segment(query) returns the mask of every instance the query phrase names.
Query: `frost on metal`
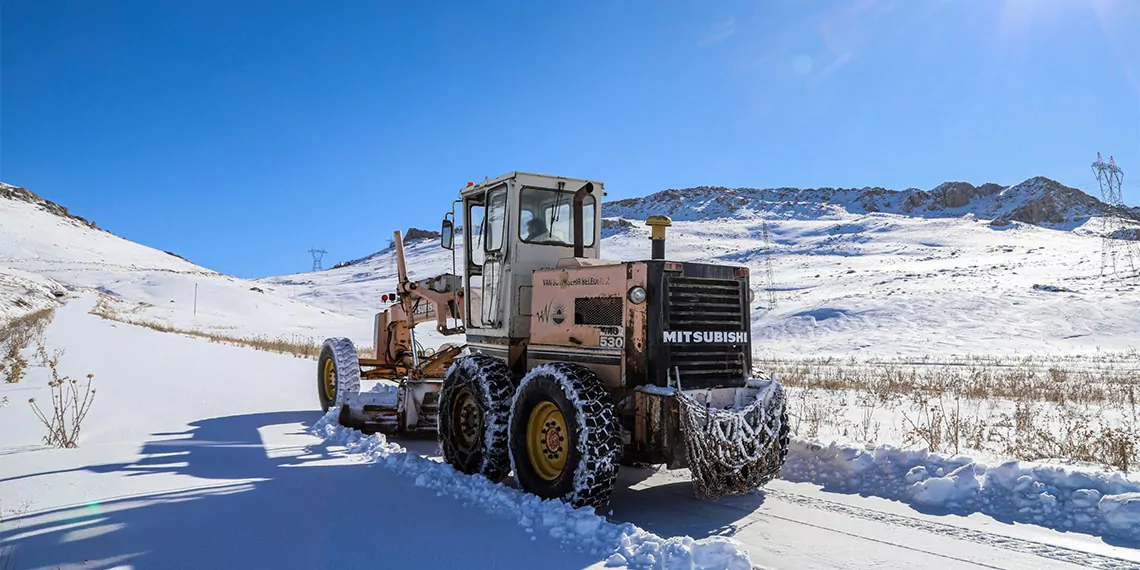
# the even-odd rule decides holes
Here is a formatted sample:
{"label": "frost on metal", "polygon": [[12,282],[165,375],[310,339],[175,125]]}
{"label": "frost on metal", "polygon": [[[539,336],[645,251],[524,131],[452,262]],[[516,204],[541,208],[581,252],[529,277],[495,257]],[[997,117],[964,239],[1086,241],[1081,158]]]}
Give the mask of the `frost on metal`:
{"label": "frost on metal", "polygon": [[648,394],[660,396],[673,396],[676,391],[674,387],[665,387],[649,384],[650,385],[639,386],[637,390]]}
{"label": "frost on metal", "polygon": [[479,384],[479,393],[485,397],[483,415],[485,451],[482,456],[480,471],[492,478],[499,478],[506,475],[505,467],[509,463],[505,456],[509,455],[507,448],[510,409],[508,391],[512,388],[504,377],[507,373],[505,364],[500,368],[504,378],[496,380],[491,378],[492,368],[485,361],[494,358],[478,355],[461,357],[454,360],[446,374],[446,378],[453,378],[457,370],[462,370],[466,377]]}
{"label": "frost on metal", "polygon": [[946,456],[921,450],[907,450],[892,446],[825,444],[797,438],[791,442],[788,458],[781,472],[782,478],[793,481],[809,481],[837,491],[873,495],[959,514],[979,512],[1004,520],[1010,520],[1062,530],[1140,540],[1140,481],[1130,479],[1118,472],[1109,473],[1089,467],[1014,461],[988,466],[967,456]]}
{"label": "frost on metal", "polygon": [[784,419],[785,393],[780,384],[772,380],[761,383],[749,383],[759,388],[737,389],[735,407],[727,410],[709,407],[697,399],[699,392],[678,392],[682,428],[695,495],[700,498],[717,498],[728,494],[748,492],[765,484],[778,476],[786,453],[788,427]]}
{"label": "frost on metal", "polygon": [[750,570],[752,566],[749,556],[735,541],[720,536],[697,540],[687,536],[664,538],[630,523],[614,524],[587,507],[575,508],[560,500],[547,500],[489,480],[481,476],[463,474],[449,466],[408,452],[398,444],[388,441],[382,433],[365,436],[362,432],[338,425],[336,411],[330,411],[310,429],[310,433],[324,439],[326,444],[344,446],[347,452],[366,461],[408,477],[414,484],[477,507],[493,516],[513,520],[528,533],[549,536],[567,548],[596,555],[608,567],[624,567],[642,570],[662,570],[670,568],[688,568],[696,570]]}

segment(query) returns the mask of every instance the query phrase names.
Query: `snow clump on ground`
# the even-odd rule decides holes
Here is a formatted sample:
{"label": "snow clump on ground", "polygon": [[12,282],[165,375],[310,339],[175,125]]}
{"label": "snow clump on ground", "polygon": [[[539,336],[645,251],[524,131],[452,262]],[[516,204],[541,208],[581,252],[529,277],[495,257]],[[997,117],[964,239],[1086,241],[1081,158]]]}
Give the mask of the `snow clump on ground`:
{"label": "snow clump on ground", "polygon": [[737,543],[725,537],[711,537],[698,540],[688,537],[663,538],[629,523],[615,524],[587,508],[574,508],[562,501],[547,500],[478,476],[463,474],[444,464],[407,452],[401,445],[389,441],[381,434],[366,435],[359,431],[341,426],[337,422],[338,410],[332,409],[309,430],[330,445],[344,446],[347,452],[414,479],[416,485],[436,490],[439,495],[446,495],[477,506],[494,515],[512,518],[529,533],[545,533],[569,547],[598,556],[609,567],[624,567],[640,569],[664,569],[668,568],[750,570],[752,566],[748,555]]}
{"label": "snow clump on ground", "polygon": [[826,445],[814,440],[795,438],[780,476],[786,480],[819,484],[827,490],[878,496],[908,503],[923,511],[964,514],[980,512],[1001,520],[1010,520],[1062,530],[1117,537],[1140,542],[1140,482],[1129,479],[1119,472],[1105,472],[1088,467],[1013,461],[990,467],[962,454],[949,457],[925,451],[904,450],[890,445],[849,445],[834,443]]}

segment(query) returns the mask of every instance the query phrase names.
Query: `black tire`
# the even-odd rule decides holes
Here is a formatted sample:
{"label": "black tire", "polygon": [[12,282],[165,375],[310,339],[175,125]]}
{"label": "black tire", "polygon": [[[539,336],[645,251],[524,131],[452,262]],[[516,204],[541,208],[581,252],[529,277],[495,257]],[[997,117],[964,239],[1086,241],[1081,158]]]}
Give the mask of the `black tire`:
{"label": "black tire", "polygon": [[[536,367],[524,377],[512,406],[510,424],[510,443],[511,461],[517,483],[525,490],[546,499],[559,498],[575,506],[601,507],[606,504],[613,489],[622,452],[620,427],[610,394],[596,374],[586,367],[569,363],[553,363]],[[541,475],[528,450],[528,432],[532,414],[541,414],[540,406],[545,402],[552,403],[561,414],[568,428],[563,448],[566,454],[564,466],[553,477]],[[557,458],[546,435],[534,433],[534,437],[542,437],[536,448]],[[543,465],[542,458],[534,458],[538,465]]]}
{"label": "black tire", "polygon": [[[346,338],[329,338],[324,341],[318,358],[317,377],[317,390],[322,411],[327,413],[330,408],[342,406],[345,400],[345,394],[360,391],[360,370],[358,356],[352,341]],[[331,365],[336,381],[326,389],[326,368]]]}
{"label": "black tire", "polygon": [[509,369],[503,360],[481,354],[474,354],[457,358],[447,372],[440,393],[438,421],[438,439],[445,461],[461,472],[469,474],[481,474],[490,480],[497,481],[508,475],[510,470],[507,442],[507,431],[514,386]]}

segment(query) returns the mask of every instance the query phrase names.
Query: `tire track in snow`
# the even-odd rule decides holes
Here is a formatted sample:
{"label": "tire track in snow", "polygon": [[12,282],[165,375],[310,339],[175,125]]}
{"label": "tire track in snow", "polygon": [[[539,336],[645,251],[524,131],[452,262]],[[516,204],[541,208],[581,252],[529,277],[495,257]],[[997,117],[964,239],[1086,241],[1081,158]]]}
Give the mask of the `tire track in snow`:
{"label": "tire track in snow", "polygon": [[[810,508],[838,513],[850,517],[920,530],[969,542],[1036,556],[1098,570],[1140,570],[1140,563],[1119,558],[1011,537],[910,517],[883,512],[774,489],[764,489],[765,495],[773,499]],[[893,543],[887,543],[896,546],[913,549],[909,546]]]}

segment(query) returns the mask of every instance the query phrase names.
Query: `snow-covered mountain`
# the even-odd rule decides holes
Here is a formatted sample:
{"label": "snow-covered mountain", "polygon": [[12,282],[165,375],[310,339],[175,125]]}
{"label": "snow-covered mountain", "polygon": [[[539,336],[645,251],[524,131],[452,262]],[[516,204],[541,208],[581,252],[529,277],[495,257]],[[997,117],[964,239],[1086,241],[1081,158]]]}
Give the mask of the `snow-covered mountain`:
{"label": "snow-covered mountain", "polygon": [[[750,266],[757,292],[753,328],[757,350],[786,355],[807,355],[1079,352],[1131,348],[1140,327],[1140,299],[1134,282],[1100,279],[1100,219],[1110,208],[1084,192],[1038,176],[1012,186],[945,183],[932,190],[838,189],[731,189],[707,187],[663,191],[644,197],[604,204],[603,257],[641,260],[649,256],[648,230],[642,221],[650,214],[668,214],[675,220],[667,241],[668,257],[680,260],[701,260]],[[395,287],[394,251],[387,249],[338,269],[262,279],[262,283],[321,307],[363,317],[380,307],[379,294]],[[411,275],[419,278],[451,270],[451,254],[432,240],[412,241],[407,249]],[[766,307],[766,256],[769,250],[777,305]],[[771,237],[768,251],[762,238],[765,224]],[[1056,292],[1035,284],[1073,290]]]}
{"label": "snow-covered mountain", "polygon": [[[675,220],[694,221],[733,217],[745,217],[760,212],[787,219],[824,219],[841,213],[860,215],[877,212],[927,218],[959,217],[968,214],[989,220],[1014,221],[1054,228],[1071,228],[1087,221],[1090,217],[1107,215],[1114,209],[1089,194],[1044,177],[1034,177],[1016,185],[1005,187],[992,183],[976,186],[963,182],[947,182],[929,191],[914,189],[895,191],[877,187],[857,189],[831,188],[810,189],[778,188],[771,189],[708,187],[665,190],[646,197],[615,201],[603,207],[606,217],[641,219],[653,214],[668,214]],[[1121,214],[1140,219],[1133,210],[1121,210]]]}

